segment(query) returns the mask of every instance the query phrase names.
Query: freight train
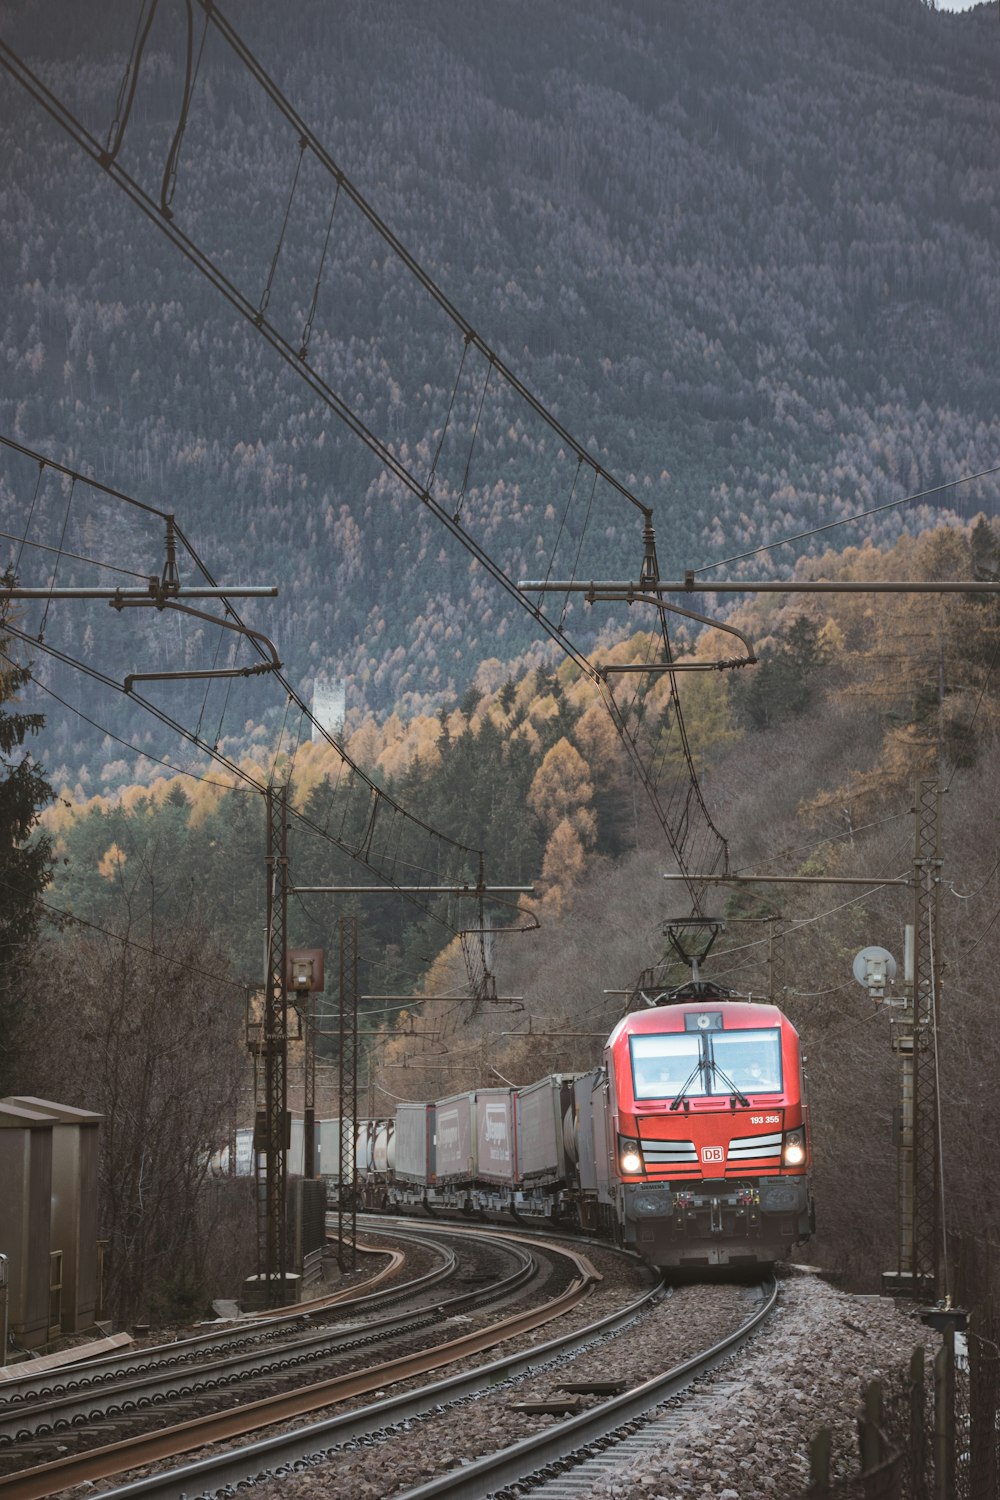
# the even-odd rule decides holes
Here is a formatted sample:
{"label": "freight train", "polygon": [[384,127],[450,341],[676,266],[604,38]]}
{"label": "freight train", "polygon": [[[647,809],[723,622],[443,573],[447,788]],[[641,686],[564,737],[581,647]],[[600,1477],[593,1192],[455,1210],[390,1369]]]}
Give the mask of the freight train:
{"label": "freight train", "polygon": [[[601,1064],[589,1073],[551,1075],[523,1088],[480,1088],[431,1102],[400,1102],[393,1119],[357,1121],[354,1170],[357,1187],[368,1206],[470,1214],[508,1214],[527,1222],[546,1222],[606,1235],[664,1271],[758,1267],[785,1257],[814,1233],[809,1126],[798,1034],[775,1006],[736,998],[703,983],[695,996],[626,1015],[608,1037]],[[318,1122],[318,1170],[336,1189],[340,1123],[335,1119]],[[298,1121],[288,1170],[301,1169],[301,1125]]]}

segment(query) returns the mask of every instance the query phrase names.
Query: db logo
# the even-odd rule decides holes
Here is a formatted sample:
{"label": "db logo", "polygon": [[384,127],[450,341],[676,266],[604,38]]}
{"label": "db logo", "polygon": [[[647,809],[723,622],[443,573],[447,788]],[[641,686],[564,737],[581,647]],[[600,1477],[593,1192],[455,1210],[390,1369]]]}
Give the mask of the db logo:
{"label": "db logo", "polygon": [[714,1146],[716,1147],[703,1147],[701,1151],[701,1157],[704,1162],[722,1162],[724,1159],[724,1152],[722,1147]]}

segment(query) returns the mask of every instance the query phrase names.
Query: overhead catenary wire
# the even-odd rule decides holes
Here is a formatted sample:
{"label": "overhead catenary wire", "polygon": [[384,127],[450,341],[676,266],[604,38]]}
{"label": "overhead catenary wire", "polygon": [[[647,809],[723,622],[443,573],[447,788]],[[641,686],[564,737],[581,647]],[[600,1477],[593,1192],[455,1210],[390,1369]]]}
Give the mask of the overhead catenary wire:
{"label": "overhead catenary wire", "polygon": [[[146,581],[149,575],[88,556],[57,548],[45,543],[20,538],[15,534],[0,530],[0,539],[19,542],[21,549],[26,546],[36,550],[57,553],[68,560],[80,562],[125,576]],[[17,562],[12,564],[12,569],[16,574],[20,558],[20,550]]]}
{"label": "overhead catenary wire", "polygon": [[134,939],[38,898],[37,904],[62,922],[94,931],[125,946],[144,953],[159,960],[171,969],[211,981],[244,992],[247,987],[246,982],[189,964],[162,950]]}
{"label": "overhead catenary wire", "polygon": [[[690,786],[678,826],[674,826],[663,809],[636,737],[630,730],[607,683],[556,622],[528,600],[517,584],[434,498],[389,445],[377,437],[369,427],[261,313],[198,245],[162,214],[141,185],[100,149],[99,144],[66,105],[57,98],[6,43],[0,43],[0,61],[84,151],[101,164],[130,199],[253,326],[378,458],[388,472],[421,501],[502,588],[533,617],[596,686],[681,869],[686,873],[693,852],[713,870],[728,857],[725,842],[713,824],[702,796],[675,690],[675,722]],[[310,131],[214,5],[202,7],[253,76],[324,167],[418,281],[528,406],[619,495],[640,510],[648,526],[652,513],[579,443],[483,341],[391,232]],[[703,822],[703,849],[694,850],[691,813],[696,809]],[[689,887],[695,909],[699,909],[699,887],[694,882]]]}
{"label": "overhead catenary wire", "polygon": [[[207,745],[157,705],[133,692],[130,696],[181,737],[194,745],[231,772],[235,778],[263,795],[266,791],[266,783],[251,775],[248,770],[216,747]],[[5,632],[30,647],[40,649],[69,666],[76,668],[105,686],[123,694],[123,685],[98,669],[77,660],[46,642],[40,642],[7,621],[4,625]],[[368,867],[377,878],[385,883],[388,894],[395,886],[377,866],[369,862],[361,851],[325,830],[303,811],[289,803],[287,812],[312,832],[339,848],[353,859],[358,859]],[[406,897],[456,936],[457,929],[426,903],[407,891]]]}
{"label": "overhead catenary wire", "polygon": [[[859,903],[865,900],[877,891],[889,888],[887,882],[900,877],[888,877],[883,882],[873,878],[872,885],[859,894],[811,916],[793,921],[783,928],[782,936],[787,937],[802,929]],[[719,959],[758,948],[767,944],[770,939],[766,936],[747,943],[720,950],[713,956]]]}
{"label": "overhead catenary wire", "polygon": [[[224,782],[188,768],[176,766],[160,757],[131,744],[85,713],[78,707],[62,697],[48,685],[33,677],[34,686],[51,697],[67,710],[131,753],[142,757],[169,770],[178,776],[184,776],[226,790],[234,790],[235,782]],[[0,656],[12,666],[18,665],[0,645]]]}
{"label": "overhead catenary wire", "polygon": [[19,546],[17,556],[13,564],[13,571],[15,578],[19,570],[24,547],[26,545],[45,469],[44,463],[39,460],[35,486],[25,526],[24,534],[20,539],[14,538],[8,538],[14,540],[19,540]]}
{"label": "overhead catenary wire", "polygon": [[[177,543],[182,546],[204,580],[216,588],[218,583],[170,512],[138,500],[79,471],[57,462],[1,434],[0,444],[70,480],[72,485],[83,484],[113,499],[145,513],[173,523]],[[341,762],[373,794],[385,799],[394,809],[432,837],[464,854],[479,858],[482,851],[451,838],[404,809],[368,777],[320,722],[280,670],[274,674],[286,694],[286,718],[290,699],[336,753]],[[170,727],[213,755],[213,747],[202,746],[197,737],[133,692],[131,696],[151,709]],[[109,686],[120,692],[123,688],[117,681],[66,656],[65,664],[86,670]],[[228,618],[243,630],[247,627],[230,600],[222,598],[221,603]],[[261,659],[267,659],[267,653],[259,641],[247,635]],[[40,645],[51,654],[61,655],[46,645],[25,637],[29,644]]]}
{"label": "overhead catenary wire", "polygon": [[[855,522],[900,506],[917,502],[957,486],[1000,474],[999,464],[973,474],[965,475],[944,483],[856,513],[846,517],[790,535],[746,552],[705,564],[690,571],[697,575],[772,551],[779,547],[793,544],[832,529]],[[705,591],[710,593],[712,585],[708,582]],[[748,592],[752,592],[752,584],[748,584]]]}
{"label": "overhead catenary wire", "polygon": [[[63,546],[76,488],[76,480],[72,479],[70,486],[70,490],[64,515],[61,534],[49,586],[50,590],[55,588],[59,565],[63,554]],[[51,597],[46,601],[38,634],[38,640],[43,639],[51,602]]]}

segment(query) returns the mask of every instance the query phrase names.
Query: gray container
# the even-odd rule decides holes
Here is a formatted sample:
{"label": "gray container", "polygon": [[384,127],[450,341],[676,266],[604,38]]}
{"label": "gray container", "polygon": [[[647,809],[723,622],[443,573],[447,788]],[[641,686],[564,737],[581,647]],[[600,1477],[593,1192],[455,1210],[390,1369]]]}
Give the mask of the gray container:
{"label": "gray container", "polygon": [[580,1189],[585,1192],[596,1192],[598,1183],[594,1138],[594,1088],[599,1076],[595,1071],[575,1078],[573,1088],[573,1097],[575,1128],[574,1134],[577,1150],[577,1172]]}
{"label": "gray container", "polygon": [[515,1129],[514,1091],[510,1089],[480,1089],[475,1096],[476,1140],[476,1158],[475,1175],[478,1180],[512,1186],[517,1182],[517,1143]]}
{"label": "gray container", "polygon": [[319,1153],[318,1157],[320,1174],[327,1179],[339,1182],[340,1140],[340,1117],[328,1117],[318,1121]]}
{"label": "gray container", "polygon": [[574,1075],[554,1074],[516,1092],[517,1160],[519,1180],[525,1183],[563,1182],[571,1175],[574,1159],[568,1158],[564,1133],[564,1119],[568,1111],[572,1111],[574,1099]]}
{"label": "gray container", "polygon": [[395,1178],[402,1182],[411,1182],[427,1186],[435,1182],[435,1104],[403,1102],[397,1106],[394,1136]]}
{"label": "gray container", "polygon": [[[476,1175],[476,1157],[477,1135],[475,1125],[475,1092],[469,1092],[445,1098],[436,1102],[435,1137],[435,1166],[437,1183],[443,1183],[472,1181]],[[397,1144],[397,1176],[399,1172],[399,1149]]]}

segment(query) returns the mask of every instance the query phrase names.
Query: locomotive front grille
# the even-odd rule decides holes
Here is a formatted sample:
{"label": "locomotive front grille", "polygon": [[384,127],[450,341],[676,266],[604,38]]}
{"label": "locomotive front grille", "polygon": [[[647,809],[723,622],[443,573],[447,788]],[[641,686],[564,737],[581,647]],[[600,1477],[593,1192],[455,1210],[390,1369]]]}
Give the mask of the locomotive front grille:
{"label": "locomotive front grille", "polygon": [[780,1132],[747,1137],[731,1139],[727,1160],[735,1163],[752,1159],[766,1159],[781,1160],[782,1136]]}
{"label": "locomotive front grille", "polygon": [[698,1158],[694,1143],[690,1141],[656,1141],[643,1138],[640,1143],[646,1167],[656,1166],[697,1164]]}

